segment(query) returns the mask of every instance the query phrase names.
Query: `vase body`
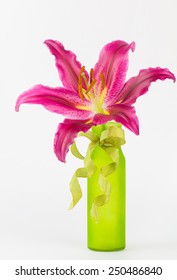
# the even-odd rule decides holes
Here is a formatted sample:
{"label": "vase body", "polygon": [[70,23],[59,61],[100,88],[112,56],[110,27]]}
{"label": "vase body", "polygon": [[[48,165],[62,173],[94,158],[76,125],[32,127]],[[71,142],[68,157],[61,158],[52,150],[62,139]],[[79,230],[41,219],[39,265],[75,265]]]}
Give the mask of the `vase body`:
{"label": "vase body", "polygon": [[92,159],[97,167],[97,171],[95,173],[92,177],[88,178],[88,208],[87,212],[88,216],[87,218],[88,224],[88,248],[93,250],[102,251],[115,251],[120,250],[125,248],[125,233],[126,219],[125,215],[126,201],[125,163],[125,158],[122,151],[121,147],[117,148],[118,158],[117,167],[115,171],[106,178],[111,183],[111,191],[109,201],[98,209],[98,222],[92,217],[90,209],[91,209],[94,198],[102,193],[99,186],[98,181],[100,171],[103,166],[111,163],[110,157],[98,146],[94,151],[92,155]]}

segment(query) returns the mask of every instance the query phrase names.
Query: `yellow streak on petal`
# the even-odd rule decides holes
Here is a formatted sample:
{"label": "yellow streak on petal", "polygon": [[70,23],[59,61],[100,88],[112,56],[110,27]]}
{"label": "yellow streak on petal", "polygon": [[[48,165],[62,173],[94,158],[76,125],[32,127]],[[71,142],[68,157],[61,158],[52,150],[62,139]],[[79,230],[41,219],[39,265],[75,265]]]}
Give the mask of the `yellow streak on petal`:
{"label": "yellow streak on petal", "polygon": [[106,96],[107,92],[107,88],[105,87],[102,92],[100,98],[100,104],[102,105]]}
{"label": "yellow streak on petal", "polygon": [[87,106],[81,105],[76,105],[75,107],[78,109],[89,111],[91,111],[91,108]]}
{"label": "yellow streak on petal", "polygon": [[120,104],[123,100],[119,100],[121,101],[116,102],[116,104]]}
{"label": "yellow streak on petal", "polygon": [[104,110],[104,114],[106,115],[110,115],[110,113],[108,111]]}
{"label": "yellow streak on petal", "polygon": [[92,119],[90,119],[90,120],[85,123],[88,124],[92,122]]}

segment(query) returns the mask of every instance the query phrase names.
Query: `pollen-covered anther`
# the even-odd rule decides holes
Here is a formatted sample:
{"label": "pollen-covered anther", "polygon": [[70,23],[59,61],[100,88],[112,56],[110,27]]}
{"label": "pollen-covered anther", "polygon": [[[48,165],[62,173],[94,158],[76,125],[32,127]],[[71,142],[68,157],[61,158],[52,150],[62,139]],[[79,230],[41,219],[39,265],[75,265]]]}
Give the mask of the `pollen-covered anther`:
{"label": "pollen-covered anther", "polygon": [[101,85],[102,91],[105,87],[105,80],[104,75],[101,71],[100,75]]}
{"label": "pollen-covered anther", "polygon": [[84,73],[85,69],[85,65],[84,67],[83,65],[80,71],[78,82],[78,89],[79,95],[82,100],[84,99],[83,88],[82,77]]}
{"label": "pollen-covered anther", "polygon": [[81,76],[81,75],[85,70],[85,66],[82,66],[80,72],[79,76]]}
{"label": "pollen-covered anther", "polygon": [[92,67],[90,70],[90,85],[92,83],[93,79],[94,71]]}
{"label": "pollen-covered anther", "polygon": [[82,100],[84,100],[84,96],[82,90],[82,84],[79,84],[78,88],[79,96]]}

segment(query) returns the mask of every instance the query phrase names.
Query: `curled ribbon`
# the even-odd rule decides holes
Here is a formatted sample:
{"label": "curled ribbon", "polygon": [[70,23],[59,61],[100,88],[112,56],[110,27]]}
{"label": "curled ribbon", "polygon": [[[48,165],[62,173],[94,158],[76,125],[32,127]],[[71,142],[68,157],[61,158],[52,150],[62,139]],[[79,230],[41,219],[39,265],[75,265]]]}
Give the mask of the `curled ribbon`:
{"label": "curled ribbon", "polygon": [[98,223],[98,208],[104,205],[109,202],[110,195],[111,191],[111,185],[107,178],[111,174],[117,169],[118,165],[119,153],[119,149],[121,145],[125,144],[124,132],[120,125],[114,122],[110,122],[105,125],[93,126],[91,131],[85,133],[81,132],[77,135],[87,137],[91,142],[88,147],[85,158],[80,152],[77,147],[75,141],[71,147],[71,152],[75,157],[84,161],[84,167],[76,170],[70,182],[70,189],[72,196],[72,201],[70,205],[69,209],[72,209],[82,197],[82,193],[80,185],[78,178],[90,178],[96,173],[97,167],[92,158],[92,155],[94,151],[98,146],[106,152],[111,159],[111,163],[101,166],[98,179],[98,183],[102,192],[102,194],[94,198],[92,205],[91,211],[91,215]]}

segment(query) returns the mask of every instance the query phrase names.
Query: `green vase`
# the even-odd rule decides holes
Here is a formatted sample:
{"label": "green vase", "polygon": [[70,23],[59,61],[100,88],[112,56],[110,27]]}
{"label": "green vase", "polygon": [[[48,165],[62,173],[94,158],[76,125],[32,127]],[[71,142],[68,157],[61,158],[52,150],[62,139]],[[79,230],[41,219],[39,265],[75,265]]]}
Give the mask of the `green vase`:
{"label": "green vase", "polygon": [[91,210],[93,203],[94,198],[102,194],[102,192],[98,183],[99,174],[102,167],[111,163],[111,159],[105,151],[97,146],[92,155],[92,159],[97,167],[97,170],[92,177],[88,178],[88,211],[87,209],[88,217],[87,219],[88,223],[88,248],[93,250],[102,251],[114,251],[121,250],[125,248],[125,230],[126,222],[125,211],[126,205],[125,172],[125,158],[122,151],[121,147],[117,148],[118,157],[117,161],[117,167],[115,171],[106,178],[110,183],[111,187],[111,191],[109,201],[98,209],[98,222],[93,218],[91,214]]}

